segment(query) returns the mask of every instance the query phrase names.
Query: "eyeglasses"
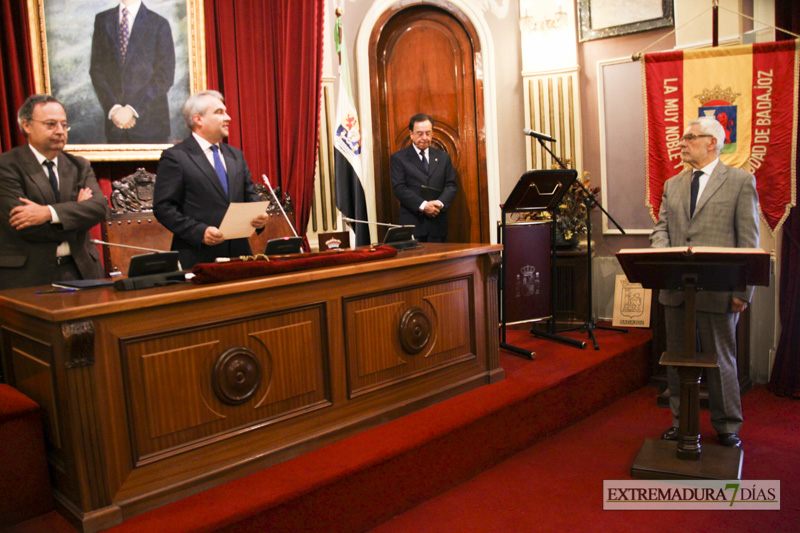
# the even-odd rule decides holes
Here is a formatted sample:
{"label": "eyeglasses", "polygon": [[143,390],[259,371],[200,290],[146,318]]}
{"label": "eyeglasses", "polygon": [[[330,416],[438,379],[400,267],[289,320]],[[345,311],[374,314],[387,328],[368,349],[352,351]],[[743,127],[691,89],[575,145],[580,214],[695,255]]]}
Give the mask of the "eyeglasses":
{"label": "eyeglasses", "polygon": [[30,121],[42,123],[48,130],[56,130],[59,125],[66,131],[70,131],[71,127],[67,121],[57,122],[59,121],[51,120],[43,121],[35,119],[30,119]]}
{"label": "eyeglasses", "polygon": [[678,139],[679,143],[685,141],[690,142],[700,137],[713,137],[713,135],[707,134],[701,134],[697,135],[693,134],[687,134]]}

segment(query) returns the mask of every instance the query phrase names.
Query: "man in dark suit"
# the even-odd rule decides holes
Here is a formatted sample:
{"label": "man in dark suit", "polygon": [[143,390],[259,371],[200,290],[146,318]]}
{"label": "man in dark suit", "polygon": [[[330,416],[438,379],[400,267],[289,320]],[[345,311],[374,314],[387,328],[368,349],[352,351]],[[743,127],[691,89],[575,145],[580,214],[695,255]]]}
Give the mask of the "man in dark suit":
{"label": "man in dark suit", "polygon": [[123,0],[118,7],[96,14],[92,44],[90,74],[94,89],[103,109],[106,141],[113,144],[128,143],[170,143],[170,117],[167,94],[174,82],[175,54],[170,24],[165,18],[151,11],[140,0]]}
{"label": "man in dark suit", "polygon": [[[715,118],[704,117],[690,122],[679,144],[682,160],[691,167],[665,183],[658,221],[650,237],[652,247],[669,247],[702,246],[756,248],[759,244],[758,199],[754,175],[744,170],[726,166],[719,159],[725,138],[725,131]],[[712,424],[724,446],[740,446],[741,440],[738,435],[743,421],[737,372],[735,331],[739,313],[746,309],[753,293],[753,287],[748,287],[746,291],[733,293],[712,291],[699,292],[696,297],[697,334],[702,352],[717,353],[719,368],[706,369]],[[658,299],[665,307],[667,351],[682,352],[684,345],[684,292],[663,290]],[[663,440],[677,440],[680,403],[680,381],[676,367],[667,367],[673,425],[661,435]]]}
{"label": "man in dark suit", "polygon": [[0,155],[0,289],[48,284],[53,282],[104,277],[100,255],[90,240],[89,232],[92,227],[106,219],[109,204],[100,188],[88,161],[63,152],[69,128],[64,107],[52,95],[37,95],[29,96],[18,112],[18,122],[28,143]]}
{"label": "man in dark suit", "polygon": [[416,239],[422,242],[445,242],[447,234],[448,225],[446,213],[454,198],[458,188],[453,165],[448,154],[431,146],[433,133],[433,118],[424,114],[416,114],[410,120],[409,125],[411,145],[393,154],[390,160],[390,174],[394,193],[400,202],[399,224],[415,226],[414,234]]}
{"label": "man in dark suit", "polygon": [[[197,263],[212,262],[218,257],[231,257],[252,254],[247,238],[227,240],[218,229],[231,202],[253,202],[261,200],[251,179],[251,174],[241,151],[221,142],[228,134],[230,118],[226,111],[223,97],[218,91],[202,91],[189,97],[183,107],[184,120],[192,133],[188,138],[163,152],[158,167],[154,193],[154,213],[159,222],[173,233],[172,250],[178,251],[182,267],[188,269]],[[260,229],[265,226],[268,216],[264,213],[251,221],[253,228]]]}

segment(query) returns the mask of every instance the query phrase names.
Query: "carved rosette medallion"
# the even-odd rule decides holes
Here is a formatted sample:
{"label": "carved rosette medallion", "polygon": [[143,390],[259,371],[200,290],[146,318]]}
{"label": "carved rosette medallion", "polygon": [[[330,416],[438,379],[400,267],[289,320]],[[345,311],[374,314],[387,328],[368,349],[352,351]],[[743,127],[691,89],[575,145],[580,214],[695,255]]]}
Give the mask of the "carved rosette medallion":
{"label": "carved rosette medallion", "polygon": [[218,356],[211,375],[213,389],[218,399],[227,405],[238,405],[244,403],[252,397],[260,386],[262,379],[262,370],[260,361],[253,351],[246,347],[238,346],[230,348]]}
{"label": "carved rosette medallion", "polygon": [[420,307],[413,307],[406,310],[402,316],[399,325],[399,337],[402,348],[409,354],[416,354],[422,351],[428,344],[431,338],[432,330],[432,321],[428,314]]}

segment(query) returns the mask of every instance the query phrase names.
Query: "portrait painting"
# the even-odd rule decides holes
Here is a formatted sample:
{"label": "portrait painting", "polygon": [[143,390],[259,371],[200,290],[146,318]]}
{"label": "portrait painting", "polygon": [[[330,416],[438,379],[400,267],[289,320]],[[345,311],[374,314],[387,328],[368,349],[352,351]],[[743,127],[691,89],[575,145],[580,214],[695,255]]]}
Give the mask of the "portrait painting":
{"label": "portrait painting", "polygon": [[36,91],[53,95],[64,105],[71,128],[66,150],[96,161],[158,159],[162,150],[186,137],[189,133],[181,114],[182,104],[191,93],[204,89],[206,84],[202,0],[83,0],[77,3],[69,0],[29,0]]}
{"label": "portrait painting", "polygon": [[673,7],[673,0],[578,0],[579,18],[579,41],[584,42],[590,40],[613,37],[666,27],[674,26]]}

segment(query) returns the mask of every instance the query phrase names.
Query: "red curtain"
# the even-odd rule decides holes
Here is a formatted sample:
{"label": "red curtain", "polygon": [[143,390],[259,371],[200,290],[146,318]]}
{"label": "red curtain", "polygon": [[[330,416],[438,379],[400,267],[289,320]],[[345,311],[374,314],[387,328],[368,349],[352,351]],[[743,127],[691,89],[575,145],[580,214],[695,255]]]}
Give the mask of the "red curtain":
{"label": "red curtain", "polygon": [[[800,397],[800,277],[798,273],[800,262],[800,213],[795,205],[783,226],[783,237],[781,253],[781,267],[779,305],[781,332],[768,389],[781,396]],[[778,0],[775,5],[777,26],[795,33],[800,33],[800,5],[794,0]],[[790,35],[780,32],[777,39],[794,39]]]}
{"label": "red curtain", "polygon": [[322,65],[323,0],[274,0],[262,2],[243,0],[207,0],[205,4],[208,86],[223,93],[232,122],[228,142],[242,149],[256,181],[265,173],[273,186],[290,195],[294,206],[295,228],[300,235],[304,234],[310,217],[315,171]]}
{"label": "red curtain", "polygon": [[16,112],[30,93],[34,92],[34,85],[27,7],[27,0],[0,0],[0,13],[2,28],[0,32],[0,153],[24,143],[24,139],[17,125]]}

